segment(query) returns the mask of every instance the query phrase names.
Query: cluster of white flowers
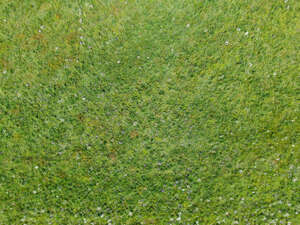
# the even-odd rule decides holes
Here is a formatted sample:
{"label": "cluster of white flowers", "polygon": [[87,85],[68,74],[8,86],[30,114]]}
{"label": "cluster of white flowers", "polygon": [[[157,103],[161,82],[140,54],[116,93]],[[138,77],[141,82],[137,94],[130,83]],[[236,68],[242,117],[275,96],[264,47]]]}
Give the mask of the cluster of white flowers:
{"label": "cluster of white flowers", "polygon": [[39,30],[38,31],[40,34],[45,28],[45,26],[43,25],[41,25]]}

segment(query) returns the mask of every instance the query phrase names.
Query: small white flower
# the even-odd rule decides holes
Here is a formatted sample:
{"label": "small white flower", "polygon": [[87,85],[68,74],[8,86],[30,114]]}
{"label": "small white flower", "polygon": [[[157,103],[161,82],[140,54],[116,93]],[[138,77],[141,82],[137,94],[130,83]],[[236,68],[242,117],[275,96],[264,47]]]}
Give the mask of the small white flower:
{"label": "small white flower", "polygon": [[87,99],[84,97],[81,99],[84,101]]}
{"label": "small white flower", "polygon": [[225,45],[228,45],[229,43],[229,41],[225,41]]}
{"label": "small white flower", "polygon": [[284,214],[284,217],[289,217],[289,213],[285,213],[287,214]]}
{"label": "small white flower", "polygon": [[133,126],[137,126],[138,123],[135,121],[133,124]]}
{"label": "small white flower", "polygon": [[186,27],[189,28],[190,26],[190,24],[187,24]]}
{"label": "small white flower", "polygon": [[249,63],[249,66],[252,67],[254,65],[251,63]]}
{"label": "small white flower", "polygon": [[140,59],[140,56],[137,56],[138,59]]}
{"label": "small white flower", "polygon": [[294,184],[298,179],[296,178],[294,178],[293,180]]}
{"label": "small white flower", "polygon": [[59,48],[57,47],[55,47],[56,52]]}
{"label": "small white flower", "polygon": [[3,70],[3,74],[6,74],[7,72],[7,70]]}
{"label": "small white flower", "polygon": [[33,194],[36,194],[38,192],[35,190],[34,189]]}
{"label": "small white flower", "polygon": [[245,36],[248,36],[249,32],[247,32],[249,31],[245,32]]}
{"label": "small white flower", "polygon": [[38,32],[41,33],[42,32],[39,28]]}
{"label": "small white flower", "polygon": [[180,221],[181,221],[181,217],[179,217],[175,220]]}
{"label": "small white flower", "polygon": [[284,0],[284,3],[287,3],[288,1],[289,0]]}
{"label": "small white flower", "polygon": [[238,33],[241,29],[239,28],[237,28]]}
{"label": "small white flower", "polygon": [[36,166],[33,168],[37,169],[40,167]]}
{"label": "small white flower", "polygon": [[83,21],[81,17],[79,20],[80,23],[83,23]]}
{"label": "small white flower", "polygon": [[43,24],[41,27],[40,25],[40,29],[42,29],[42,31],[45,27]]}
{"label": "small white flower", "polygon": [[131,212],[129,212],[129,216],[132,216],[134,214]]}
{"label": "small white flower", "polygon": [[82,41],[84,37],[82,36],[80,36],[80,38]]}
{"label": "small white flower", "polygon": [[120,64],[120,60],[118,60],[117,63]]}

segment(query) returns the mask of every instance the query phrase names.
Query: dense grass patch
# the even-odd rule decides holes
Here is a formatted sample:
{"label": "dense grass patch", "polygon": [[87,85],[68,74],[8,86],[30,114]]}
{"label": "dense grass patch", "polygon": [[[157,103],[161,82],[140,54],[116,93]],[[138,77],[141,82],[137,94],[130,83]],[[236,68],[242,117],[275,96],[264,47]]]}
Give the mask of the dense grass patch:
{"label": "dense grass patch", "polygon": [[300,3],[296,0],[243,1],[235,0],[161,0],[107,0],[73,1],[27,0],[19,1],[1,0],[0,5],[0,224],[196,224],[300,224],[300,172],[299,115]]}

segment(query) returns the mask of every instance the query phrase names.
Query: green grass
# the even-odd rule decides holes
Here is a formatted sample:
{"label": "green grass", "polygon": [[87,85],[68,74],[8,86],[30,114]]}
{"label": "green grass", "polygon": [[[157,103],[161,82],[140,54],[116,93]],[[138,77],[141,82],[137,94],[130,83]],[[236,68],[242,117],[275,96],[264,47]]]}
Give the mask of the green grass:
{"label": "green grass", "polygon": [[0,224],[59,224],[191,224],[239,224],[243,225],[274,224],[300,224],[300,161],[299,124],[300,2],[296,0],[227,0],[130,0],[126,1],[108,0],[73,1],[27,0],[19,1],[1,0],[0,5]]}

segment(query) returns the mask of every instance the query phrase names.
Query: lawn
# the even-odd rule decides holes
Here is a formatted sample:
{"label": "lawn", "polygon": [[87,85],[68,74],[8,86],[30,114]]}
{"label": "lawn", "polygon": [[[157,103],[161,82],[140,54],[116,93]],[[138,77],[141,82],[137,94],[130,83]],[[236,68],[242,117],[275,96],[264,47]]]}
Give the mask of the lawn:
{"label": "lawn", "polygon": [[236,224],[246,225],[277,224],[300,225],[300,112],[299,78],[300,72],[300,1],[296,0],[122,0],[24,0],[20,1],[0,0],[0,225],[84,224],[123,225],[153,224],[157,225]]}

